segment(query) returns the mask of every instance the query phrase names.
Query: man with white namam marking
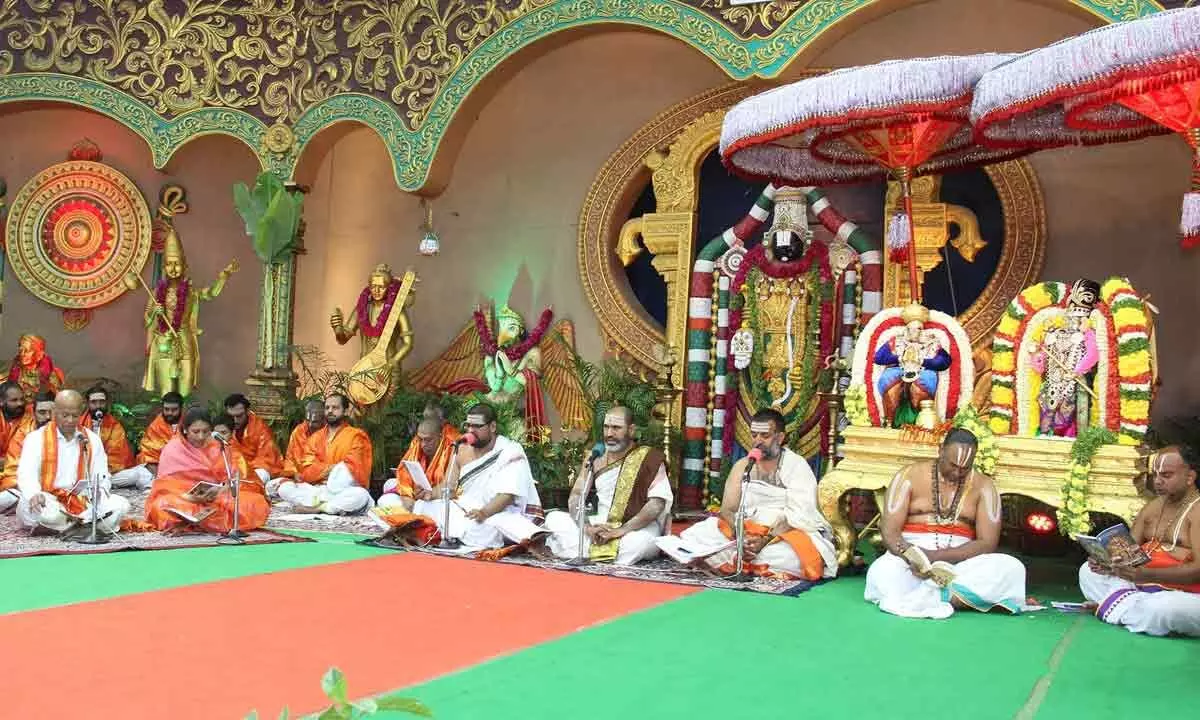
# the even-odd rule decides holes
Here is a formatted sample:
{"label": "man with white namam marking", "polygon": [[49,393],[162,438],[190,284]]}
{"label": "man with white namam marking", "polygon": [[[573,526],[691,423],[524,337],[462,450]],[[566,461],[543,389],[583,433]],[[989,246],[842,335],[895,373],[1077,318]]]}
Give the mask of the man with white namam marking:
{"label": "man with white namam marking", "polygon": [[947,433],[936,460],[913,463],[900,470],[888,488],[881,532],[888,552],[873,563],[867,572],[865,599],[878,605],[882,611],[905,617],[943,619],[952,615],[956,609],[972,609],[984,612],[999,608],[1016,615],[1025,603],[1025,568],[1017,558],[995,552],[1001,531],[1001,500],[992,478],[972,469],[979,445],[975,435],[958,427]]}

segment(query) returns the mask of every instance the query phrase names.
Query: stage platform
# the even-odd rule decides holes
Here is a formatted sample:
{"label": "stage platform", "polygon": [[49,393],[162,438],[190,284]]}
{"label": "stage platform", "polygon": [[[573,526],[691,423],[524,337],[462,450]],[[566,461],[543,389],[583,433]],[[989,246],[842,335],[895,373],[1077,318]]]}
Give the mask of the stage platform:
{"label": "stage platform", "polygon": [[[309,534],[315,542],[1,559],[0,674],[5,680],[3,718],[241,719],[253,708],[264,718],[275,718],[284,705],[300,715],[321,709],[320,677],[329,666],[341,667],[356,698],[402,689],[444,720],[796,717],[921,719],[937,717],[1076,719],[1170,717],[1200,700],[1193,677],[1200,664],[1200,641],[1138,637],[1085,616],[1047,610],[1015,617],[960,614],[948,621],[913,621],[888,616],[862,601],[862,577],[842,578],[793,597],[708,589],[390,551],[358,545],[353,535]],[[1051,584],[1035,582],[1030,592],[1041,600],[1076,600],[1060,572]]]}

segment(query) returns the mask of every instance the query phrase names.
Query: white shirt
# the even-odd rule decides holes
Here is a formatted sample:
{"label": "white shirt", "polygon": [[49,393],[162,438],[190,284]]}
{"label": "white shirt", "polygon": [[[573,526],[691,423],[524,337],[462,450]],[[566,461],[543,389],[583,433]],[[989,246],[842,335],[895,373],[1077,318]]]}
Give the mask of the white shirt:
{"label": "white shirt", "polygon": [[499,456],[493,463],[468,480],[462,487],[457,503],[465,510],[475,510],[484,507],[498,494],[512,494],[515,499],[503,511],[523,513],[527,505],[541,505],[527,458],[521,445],[503,436],[497,436],[492,451],[473,461],[462,466],[459,477],[461,482],[462,477],[493,455]]}
{"label": "white shirt", "polygon": [[[77,473],[81,446],[80,437],[85,435],[91,447],[91,460],[90,475],[102,477],[101,487],[105,492],[110,489],[110,480],[108,476],[108,460],[101,438],[93,431],[80,427],[76,438],[66,439],[59,431],[57,468],[54,483],[56,489],[69,490],[78,483]],[[17,485],[23,497],[30,498],[41,492],[41,467],[45,434],[53,425],[48,423],[26,435],[17,469]]]}

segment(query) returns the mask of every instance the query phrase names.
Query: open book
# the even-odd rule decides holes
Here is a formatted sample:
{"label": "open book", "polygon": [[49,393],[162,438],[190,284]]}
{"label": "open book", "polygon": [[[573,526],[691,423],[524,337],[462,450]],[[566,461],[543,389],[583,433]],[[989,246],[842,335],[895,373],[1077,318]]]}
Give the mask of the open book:
{"label": "open book", "polygon": [[682,564],[688,564],[695,560],[709,557],[717,553],[735,546],[735,541],[731,540],[723,544],[702,547],[689,546],[678,536],[670,535],[657,538],[655,542],[661,551],[669,557]]}
{"label": "open book", "polygon": [[212,508],[205,508],[193,515],[181,509],[174,507],[166,507],[165,511],[174,516],[182,519],[192,524],[198,524],[216,511]]}
{"label": "open book", "polygon": [[401,462],[412,478],[415,485],[420,489],[427,491],[432,491],[432,487],[420,464],[415,461],[406,460]]}
{"label": "open book", "polygon": [[930,562],[923,550],[915,545],[910,545],[901,556],[917,571],[927,575],[940,587],[947,587],[956,577],[954,566],[944,561]]}
{"label": "open book", "polygon": [[1149,562],[1149,557],[1135,541],[1129,529],[1123,524],[1117,524],[1102,531],[1095,536],[1077,535],[1073,537],[1096,562],[1107,567],[1124,566],[1136,567]]}
{"label": "open book", "polygon": [[191,502],[204,503],[208,503],[215,500],[220,491],[225,486],[222,484],[200,481],[191,487],[182,497],[182,498]]}

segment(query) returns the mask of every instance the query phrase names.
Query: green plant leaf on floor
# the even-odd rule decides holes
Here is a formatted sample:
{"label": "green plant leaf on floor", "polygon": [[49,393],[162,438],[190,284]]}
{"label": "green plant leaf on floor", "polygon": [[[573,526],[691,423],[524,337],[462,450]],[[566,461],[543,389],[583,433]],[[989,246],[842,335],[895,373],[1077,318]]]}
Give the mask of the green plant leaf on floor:
{"label": "green plant leaf on floor", "polygon": [[338,707],[344,706],[348,703],[347,694],[347,686],[344,674],[337,667],[332,667],[326,672],[322,678],[321,683],[322,690],[329,699]]}
{"label": "green plant leaf on floor", "polygon": [[318,720],[348,720],[351,718],[349,706],[342,707],[332,706],[325,710],[318,716]]}
{"label": "green plant leaf on floor", "polygon": [[381,697],[377,701],[377,705],[379,710],[399,711],[423,717],[433,717],[432,711],[419,701],[414,699],[394,695]]}
{"label": "green plant leaf on floor", "polygon": [[285,706],[282,710],[279,716],[278,720],[289,720],[290,716],[290,710]]}
{"label": "green plant leaf on floor", "polygon": [[352,703],[354,709],[368,715],[373,714],[378,711],[378,704],[373,698],[367,698],[362,700]]}

